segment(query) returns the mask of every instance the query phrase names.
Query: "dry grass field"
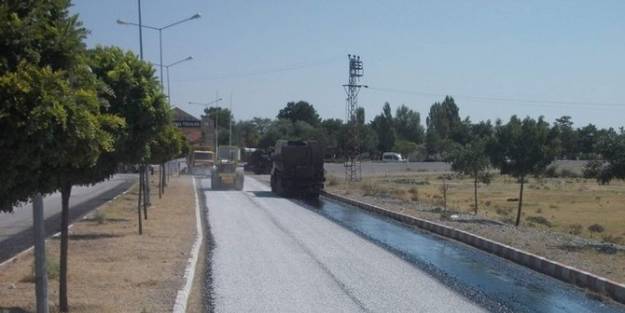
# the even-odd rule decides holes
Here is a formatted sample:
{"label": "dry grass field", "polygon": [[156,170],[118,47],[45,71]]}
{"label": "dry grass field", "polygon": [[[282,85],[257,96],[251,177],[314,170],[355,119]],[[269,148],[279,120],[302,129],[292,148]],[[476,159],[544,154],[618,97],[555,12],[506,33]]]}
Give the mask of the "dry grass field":
{"label": "dry grass field", "polygon": [[[144,222],[144,235],[138,235],[136,205],[138,189],[136,185],[126,194],[104,205],[86,219],[76,222],[70,230],[69,265],[68,281],[70,310],[77,313],[105,312],[109,313],[130,312],[171,312],[177,291],[183,285],[183,274],[194,238],[195,227],[194,192],[190,176],[172,177],[164,197],[159,200],[154,174],[152,184],[152,205],[148,210],[148,220]],[[21,255],[13,262],[0,267],[0,312],[34,312],[34,287],[32,269],[33,260],[32,252]],[[52,307],[50,312],[57,312],[58,296],[58,263],[59,239],[47,239],[47,251],[49,263],[49,299]]]}
{"label": "dry grass field", "polygon": [[[599,185],[595,180],[579,178],[531,178],[525,185],[523,200],[522,221],[525,225],[550,228],[554,230],[621,244],[625,243],[625,183],[615,180],[609,185]],[[441,174],[415,173],[411,175],[380,177],[369,177],[349,187],[359,189],[365,195],[393,198],[408,202],[414,202],[422,206],[443,207],[443,184],[447,184],[447,208],[453,211],[470,213],[474,211],[473,190],[473,181],[468,177],[453,177],[444,181]],[[478,210],[480,214],[496,220],[512,223],[516,215],[518,203],[519,185],[513,177],[496,175],[489,185],[480,184],[478,191]],[[343,189],[347,187],[341,179],[331,178],[328,181],[331,188]],[[592,225],[600,225],[604,230],[600,232],[591,232],[588,228]]]}

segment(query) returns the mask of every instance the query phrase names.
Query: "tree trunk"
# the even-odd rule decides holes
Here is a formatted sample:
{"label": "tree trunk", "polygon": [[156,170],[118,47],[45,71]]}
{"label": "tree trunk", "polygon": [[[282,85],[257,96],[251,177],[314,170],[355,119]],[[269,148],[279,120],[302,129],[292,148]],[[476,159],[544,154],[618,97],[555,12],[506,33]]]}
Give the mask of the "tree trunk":
{"label": "tree trunk", "polygon": [[62,203],[61,226],[60,262],[59,287],[59,304],[61,312],[69,312],[67,289],[67,278],[68,256],[68,243],[69,239],[68,235],[69,217],[69,197],[70,199],[72,185],[69,183],[65,183],[61,188]]}
{"label": "tree trunk", "polygon": [[158,184],[159,192],[159,199],[163,198],[162,197],[163,185],[163,166],[161,165],[159,165],[159,186]]}
{"label": "tree trunk", "polygon": [[140,167],[139,174],[139,182],[138,201],[137,205],[138,217],[138,222],[139,234],[142,235],[142,222],[141,209],[142,205],[143,189],[143,180],[144,172],[142,167]]}
{"label": "tree trunk", "polygon": [[149,197],[150,193],[149,187],[150,181],[150,176],[148,168],[148,166],[144,165],[144,194],[143,208],[144,214],[144,219],[146,220],[148,219],[147,208],[150,203]]}
{"label": "tree trunk", "polygon": [[36,299],[37,313],[49,313],[48,300],[48,290],[47,292],[48,282],[46,269],[45,232],[44,226],[43,203],[41,193],[37,193],[32,199],[33,217],[34,245],[35,265]]}
{"label": "tree trunk", "polygon": [[524,176],[521,177],[520,190],[519,197],[518,208],[516,220],[515,226],[519,226],[520,222],[522,206],[523,196],[524,180]]}
{"label": "tree trunk", "polygon": [[474,180],[474,213],[477,214],[478,210],[478,197],[477,193],[478,183],[478,179],[477,175],[475,175]]}
{"label": "tree trunk", "polygon": [[166,167],[166,163],[162,163],[162,176],[161,174],[163,181],[163,188],[162,192],[164,195],[165,191],[165,187],[167,186],[167,176],[166,176],[168,172],[167,171]]}

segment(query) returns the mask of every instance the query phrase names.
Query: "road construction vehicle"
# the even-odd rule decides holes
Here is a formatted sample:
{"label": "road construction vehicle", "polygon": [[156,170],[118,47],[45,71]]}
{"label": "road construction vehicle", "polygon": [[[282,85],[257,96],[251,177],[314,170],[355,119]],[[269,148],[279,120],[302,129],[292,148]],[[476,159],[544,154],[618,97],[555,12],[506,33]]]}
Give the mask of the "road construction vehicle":
{"label": "road construction vehicle", "polygon": [[317,198],[323,187],[324,182],[323,153],[321,145],[315,141],[287,141],[281,140],[276,143],[274,154],[272,154],[273,166],[271,172],[271,191],[279,195],[290,197]]}
{"label": "road construction vehicle", "polygon": [[210,171],[214,164],[214,153],[211,146],[196,146],[192,148],[192,152],[189,157],[189,160],[188,164],[190,164],[192,174],[200,174],[207,175]]}
{"label": "road construction vehicle", "polygon": [[219,146],[217,150],[217,158],[215,164],[211,170],[211,188],[215,190],[228,189],[242,190],[244,185],[244,175],[243,168],[239,167],[240,151],[238,147],[232,146]]}

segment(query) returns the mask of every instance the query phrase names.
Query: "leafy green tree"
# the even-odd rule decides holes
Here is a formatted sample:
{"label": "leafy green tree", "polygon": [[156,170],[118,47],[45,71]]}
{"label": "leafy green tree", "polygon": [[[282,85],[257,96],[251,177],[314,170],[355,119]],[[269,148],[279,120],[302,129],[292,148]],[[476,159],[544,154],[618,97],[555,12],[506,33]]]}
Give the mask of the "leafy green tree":
{"label": "leafy green tree", "polygon": [[559,143],[560,151],[558,157],[564,159],[576,159],[578,151],[578,143],[577,132],[573,127],[573,123],[570,116],[563,116],[557,119],[556,118],[553,128],[557,135]]}
{"label": "leafy green tree", "polygon": [[476,215],[478,211],[478,194],[477,192],[479,183],[490,183],[490,176],[488,172],[489,160],[486,150],[486,140],[476,136],[473,140],[465,145],[457,145],[453,152],[451,153],[449,161],[451,162],[452,170],[471,177],[473,179],[474,189],[474,211]]}
{"label": "leafy green tree", "polygon": [[359,125],[364,125],[366,120],[365,115],[365,109],[362,107],[358,107],[356,110],[356,120]]}
{"label": "leafy green tree", "polygon": [[344,125],[342,120],[338,119],[326,119],[321,122],[321,127],[325,135],[327,144],[325,148],[326,153],[336,156],[338,154],[343,154],[343,147],[339,145],[341,137],[343,131],[345,131]]}
{"label": "leafy green tree", "polygon": [[391,109],[390,105],[387,101],[383,107],[383,112],[375,117],[371,123],[371,128],[376,132],[378,139],[378,149],[383,152],[390,151],[393,147],[395,143],[396,137],[393,118]]}
{"label": "leafy green tree", "polygon": [[494,140],[489,143],[488,150],[492,164],[499,168],[503,174],[508,174],[518,179],[520,187],[517,216],[515,225],[519,226],[523,200],[523,189],[526,179],[530,175],[540,175],[545,169],[554,159],[557,151],[552,144],[555,139],[551,135],[549,124],[541,116],[537,121],[528,117],[522,120],[513,115],[506,125],[498,125],[495,130],[495,135]]}
{"label": "leafy green tree", "polygon": [[301,121],[305,122],[314,127],[319,126],[321,120],[314,106],[305,101],[300,101],[296,102],[288,102],[285,108],[281,109],[276,117],[279,119],[285,119],[289,120],[293,122]]}
{"label": "leafy green tree", "polygon": [[179,129],[170,124],[163,128],[152,141],[150,145],[150,163],[160,165],[159,178],[159,197],[161,197],[164,192],[165,182],[165,163],[181,155],[185,140],[183,135]]}
{"label": "leafy green tree", "polygon": [[612,130],[608,130],[605,135],[600,138],[596,145],[596,152],[598,152],[607,163],[602,167],[600,175],[598,176],[598,180],[602,183],[608,183],[614,179],[625,179],[625,129],[621,128],[619,132]]}
{"label": "leafy green tree", "polygon": [[[0,52],[0,80],[1,90],[0,128],[3,134],[10,134],[15,138],[7,140],[0,139],[1,150],[28,155],[2,155],[3,165],[15,171],[8,171],[8,175],[18,174],[24,178],[18,177],[7,184],[7,190],[1,190],[4,208],[13,205],[16,200],[22,200],[34,191],[45,192],[60,190],[62,197],[59,299],[61,311],[68,312],[67,289],[67,262],[69,211],[69,199],[73,185],[94,183],[106,177],[107,172],[98,167],[100,155],[113,150],[115,136],[107,131],[116,129],[123,124],[121,120],[102,112],[97,96],[95,79],[85,64],[85,46],[83,42],[86,32],[76,15],[69,14],[69,1],[58,0],[54,1],[7,1],[0,3]],[[12,195],[5,198],[5,193]]]}
{"label": "leafy green tree", "polygon": [[443,102],[436,102],[431,107],[427,118],[426,119],[427,130],[426,137],[426,146],[428,153],[431,157],[440,156],[444,154],[448,150],[451,145],[452,138],[455,136],[459,136],[465,131],[460,129],[463,123],[459,115],[459,110],[453,98],[449,96],[446,96]]}
{"label": "leafy green tree", "polygon": [[233,116],[231,112],[228,108],[216,107],[211,107],[204,110],[205,116],[208,116],[210,120],[217,122],[218,130],[218,141],[220,145],[226,145],[231,141],[230,134],[230,123],[234,120]]}
{"label": "leafy green tree", "polygon": [[233,128],[233,137],[237,138],[237,142],[239,146],[244,147],[257,147],[258,143],[260,139],[260,133],[258,128],[253,121],[238,121]]}
{"label": "leafy green tree", "polygon": [[151,144],[159,134],[170,124],[170,108],[155,76],[155,70],[149,63],[142,61],[131,52],[127,52],[115,47],[99,47],[88,52],[88,61],[91,69],[99,80],[101,85],[100,97],[105,104],[103,111],[122,118],[126,121],[126,127],[116,142],[115,153],[106,157],[118,163],[127,164],[141,164],[138,206],[138,223],[139,233],[142,234],[141,207],[143,202],[144,217],[147,218],[147,208],[149,201],[148,187],[146,173],[146,165],[150,160],[150,152]]}
{"label": "leafy green tree", "polygon": [[589,124],[581,128],[577,129],[576,133],[577,143],[576,142],[577,149],[581,154],[581,158],[587,158],[595,152],[595,145],[598,139],[599,132],[596,126],[592,124]]}
{"label": "leafy green tree", "polygon": [[402,156],[407,157],[411,154],[417,151],[417,144],[411,141],[401,139],[397,139],[399,140],[396,140],[394,146],[392,150],[395,152],[400,153]]}
{"label": "leafy green tree", "polygon": [[412,142],[418,144],[422,143],[424,140],[424,129],[420,122],[420,114],[417,112],[410,109],[406,105],[402,105],[396,109],[396,113],[394,119],[394,127],[398,138]]}

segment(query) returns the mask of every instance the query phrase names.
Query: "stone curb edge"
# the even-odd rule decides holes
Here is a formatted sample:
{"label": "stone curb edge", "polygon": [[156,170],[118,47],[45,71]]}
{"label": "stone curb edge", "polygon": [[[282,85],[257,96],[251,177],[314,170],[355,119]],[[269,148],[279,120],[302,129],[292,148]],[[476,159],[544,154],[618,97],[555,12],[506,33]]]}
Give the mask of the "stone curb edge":
{"label": "stone curb edge", "polygon": [[204,236],[201,221],[200,209],[196,183],[194,177],[192,177],[195,199],[196,230],[196,238],[191,249],[191,255],[189,258],[184,274],[184,284],[177,294],[175,302],[172,311],[174,313],[185,313],[186,311],[196,271],[199,255],[199,251],[203,241]]}
{"label": "stone curb edge", "polygon": [[592,291],[610,298],[621,303],[625,304],[625,285],[610,280],[558,262],[473,234],[451,227],[423,219],[395,212],[373,205],[344,197],[333,193],[322,191],[322,195],[328,198],[340,201],[395,220],[424,229],[442,236],[454,239],[479,249],[509,260],[513,262],[557,279]]}

